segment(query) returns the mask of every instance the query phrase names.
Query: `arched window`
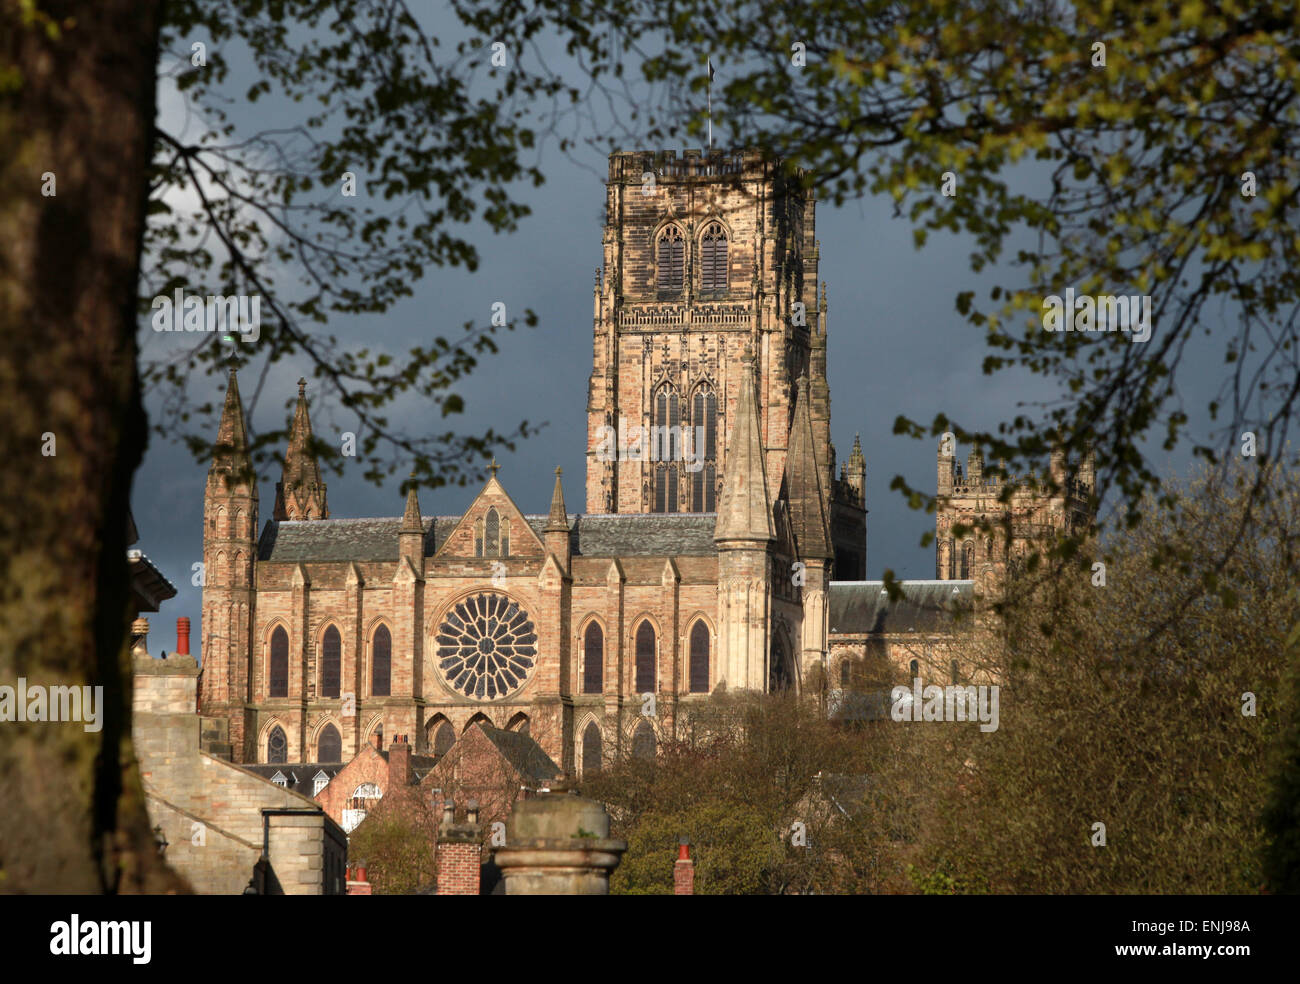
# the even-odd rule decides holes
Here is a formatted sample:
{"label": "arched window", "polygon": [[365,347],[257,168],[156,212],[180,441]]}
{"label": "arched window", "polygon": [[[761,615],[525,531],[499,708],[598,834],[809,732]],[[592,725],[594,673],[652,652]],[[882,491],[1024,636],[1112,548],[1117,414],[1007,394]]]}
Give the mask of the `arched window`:
{"label": "arched window", "polygon": [[728,244],[725,231],[719,223],[713,222],[706,227],[700,242],[700,265],[701,279],[700,284],[702,290],[722,290],[728,288]]}
{"label": "arched window", "polygon": [[337,698],[340,692],[341,672],[341,637],[337,628],[332,625],[325,632],[322,643],[322,654],[320,678],[320,696],[328,698]]}
{"label": "arched window", "polygon": [[692,473],[692,509],[697,512],[714,512],[716,507],[717,396],[710,387],[701,387],[695,394],[692,401],[692,425],[691,436],[693,460],[690,467],[697,469]]}
{"label": "arched window", "polygon": [[320,733],[317,740],[317,761],[324,763],[340,762],[342,758],[342,744],[340,734],[333,724],[328,724]]}
{"label": "arched window", "polygon": [[970,572],[973,566],[973,551],[974,547],[973,542],[968,540],[963,544],[961,560],[961,579],[965,580],[970,578]]}
{"label": "arched window", "polygon": [[386,626],[380,625],[375,631],[372,644],[372,696],[390,696],[391,682],[391,634]]}
{"label": "arched window", "polygon": [[689,689],[691,693],[708,693],[710,689],[710,634],[706,623],[702,620],[697,620],[690,634]]}
{"label": "arched window", "polygon": [[474,530],[475,546],[475,557],[484,557],[484,522],[481,516],[475,522]]}
{"label": "arched window", "polygon": [[642,622],[636,633],[635,642],[635,689],[638,694],[656,691],[656,639],[655,630],[648,620]]}
{"label": "arched window", "polygon": [[662,386],[654,397],[651,433],[650,459],[654,464],[653,512],[672,513],[678,511],[678,490],[679,464],[682,458],[681,433],[681,401],[677,392],[670,386]]}
{"label": "arched window", "polygon": [[631,754],[634,759],[649,761],[653,761],[656,753],[656,741],[654,733],[648,721],[642,719],[634,732],[631,745]]}
{"label": "arched window", "polygon": [[603,689],[603,633],[599,624],[593,621],[588,627],[584,635],[583,692],[589,694],[600,694]]}
{"label": "arched window", "polygon": [[525,735],[530,734],[530,721],[527,714],[520,712],[513,716],[507,724],[506,730]]}
{"label": "arched window", "polygon": [[656,257],[657,289],[664,292],[681,292],[684,284],[684,238],[679,228],[670,225],[661,231],[658,239]]}
{"label": "arched window", "polygon": [[271,635],[269,665],[268,696],[272,698],[283,698],[288,696],[288,657],[289,643],[288,636],[283,627],[277,626]]}
{"label": "arched window", "polygon": [[849,688],[851,679],[851,663],[849,659],[845,658],[840,662],[840,686],[845,689]]}
{"label": "arched window", "polygon": [[919,661],[915,659],[912,659],[909,664],[910,678],[915,681],[919,676]]}
{"label": "arched window", "polygon": [[484,544],[484,557],[499,557],[500,518],[495,508],[490,508],[486,514]]}
{"label": "arched window", "polygon": [[271,764],[282,764],[287,762],[287,741],[283,729],[277,725],[269,734],[267,742],[267,762]]}
{"label": "arched window", "polygon": [[793,672],[789,662],[785,646],[779,636],[774,634],[772,640],[769,674],[769,692],[782,692],[790,689],[793,685]]}
{"label": "arched window", "polygon": [[953,658],[950,662],[951,681],[954,685],[959,683],[959,667],[957,659]]}
{"label": "arched window", "polygon": [[435,756],[441,756],[450,751],[456,740],[454,728],[449,721],[443,719],[437,725],[433,733],[432,749]]}
{"label": "arched window", "polygon": [[509,521],[502,519],[500,527],[500,556],[504,558],[509,556],[510,528]]}
{"label": "arched window", "polygon": [[591,720],[583,731],[581,765],[583,775],[593,775],[600,772],[602,761],[602,743],[601,734],[596,722]]}

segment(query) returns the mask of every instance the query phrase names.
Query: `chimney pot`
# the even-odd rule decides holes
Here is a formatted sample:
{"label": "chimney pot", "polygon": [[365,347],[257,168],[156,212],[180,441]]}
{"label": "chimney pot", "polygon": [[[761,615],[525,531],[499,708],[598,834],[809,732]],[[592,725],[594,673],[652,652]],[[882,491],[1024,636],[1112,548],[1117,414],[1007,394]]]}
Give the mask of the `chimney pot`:
{"label": "chimney pot", "polygon": [[190,651],[190,628],[191,626],[189,617],[177,617],[177,649],[176,651],[178,655],[189,655]]}

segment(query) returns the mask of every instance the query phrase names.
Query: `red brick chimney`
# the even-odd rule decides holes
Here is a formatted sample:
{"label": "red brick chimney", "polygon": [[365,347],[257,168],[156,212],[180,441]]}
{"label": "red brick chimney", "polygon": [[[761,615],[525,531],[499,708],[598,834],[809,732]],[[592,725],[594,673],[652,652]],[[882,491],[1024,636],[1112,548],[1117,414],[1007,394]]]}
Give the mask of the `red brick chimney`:
{"label": "red brick chimney", "polygon": [[376,731],[371,738],[371,742],[376,750],[382,751],[382,744],[383,738],[382,731]]}
{"label": "red brick chimney", "polygon": [[187,617],[177,617],[177,644],[176,655],[190,655],[190,619]]}
{"label": "red brick chimney", "polygon": [[694,863],[690,855],[690,844],[686,837],[682,836],[679,840],[679,857],[675,863],[674,870],[674,895],[694,895]]}
{"label": "red brick chimney", "polygon": [[393,742],[389,749],[388,763],[389,769],[389,784],[390,790],[398,790],[403,789],[410,784],[411,772],[411,748],[406,739],[407,735],[395,735]]}
{"label": "red brick chimney", "polygon": [[437,895],[478,895],[480,888],[480,873],[482,829],[478,822],[478,804],[472,799],[467,805],[467,822],[458,824],[454,819],[454,804],[449,799],[444,805],[443,819],[439,829],[437,849]]}

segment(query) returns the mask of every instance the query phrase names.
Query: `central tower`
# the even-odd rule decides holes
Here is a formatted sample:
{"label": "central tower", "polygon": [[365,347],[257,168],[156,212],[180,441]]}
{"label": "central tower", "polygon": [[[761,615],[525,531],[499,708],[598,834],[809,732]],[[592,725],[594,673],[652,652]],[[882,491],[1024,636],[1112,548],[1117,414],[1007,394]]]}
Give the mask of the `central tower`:
{"label": "central tower", "polygon": [[799,174],[752,151],[730,154],[687,151],[680,158],[672,152],[621,152],[610,155],[603,243],[604,260],[594,291],[594,348],[588,400],[587,511],[593,513],[716,512],[727,467],[747,351],[752,355],[757,384],[757,408],[769,503],[778,501],[794,412],[797,379],[806,373],[823,490],[832,489],[834,468],[829,435],[829,393],[825,378],[825,332],[817,294],[818,254],[814,224],[814,199]]}

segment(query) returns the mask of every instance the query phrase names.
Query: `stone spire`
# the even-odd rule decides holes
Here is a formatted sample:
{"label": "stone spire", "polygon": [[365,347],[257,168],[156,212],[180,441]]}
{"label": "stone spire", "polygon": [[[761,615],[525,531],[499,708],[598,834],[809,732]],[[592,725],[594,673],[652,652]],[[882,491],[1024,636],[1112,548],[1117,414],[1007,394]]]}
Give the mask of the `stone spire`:
{"label": "stone spire", "polygon": [[548,520],[544,529],[545,533],[558,532],[568,533],[570,528],[568,520],[561,479],[562,471],[558,466],[555,472],[556,477]]}
{"label": "stone spire", "polygon": [[409,560],[417,575],[424,575],[424,529],[418,499],[418,491],[415,479],[415,472],[412,470],[406,497],[405,511],[398,535],[399,543],[399,556]]}
{"label": "stone spire", "polygon": [[859,434],[855,434],[855,441],[849,459],[847,467],[847,479],[850,486],[855,491],[858,505],[865,505],[865,458],[861,447]]}
{"label": "stone spire", "polygon": [[543,531],[544,541],[549,552],[553,554],[563,569],[568,570],[571,558],[570,529],[562,487],[561,477],[562,471],[557,466],[555,484],[548,519]]}
{"label": "stone spire", "polygon": [[305,392],[306,380],[299,379],[299,393],[281,480],[277,485],[277,494],[274,515],[275,520],[307,520],[329,518],[326,495],[326,486],[321,480],[319,465],[312,444],[313,437]]}
{"label": "stone spire", "polygon": [[219,426],[210,474],[221,470],[231,476],[251,480],[251,461],[248,450],[245,420],[235,369],[231,367],[224,406]]}
{"label": "stone spire", "polygon": [[801,375],[798,380],[794,420],[787,457],[787,488],[792,526],[800,558],[825,560],[832,556],[826,512],[826,505],[817,456],[807,376]]}
{"label": "stone spire", "polygon": [[715,541],[768,542],[776,537],[768,498],[763,452],[756,401],[752,350],[747,349],[743,357],[740,390],[728,449],[721,501],[719,505],[715,530]]}

